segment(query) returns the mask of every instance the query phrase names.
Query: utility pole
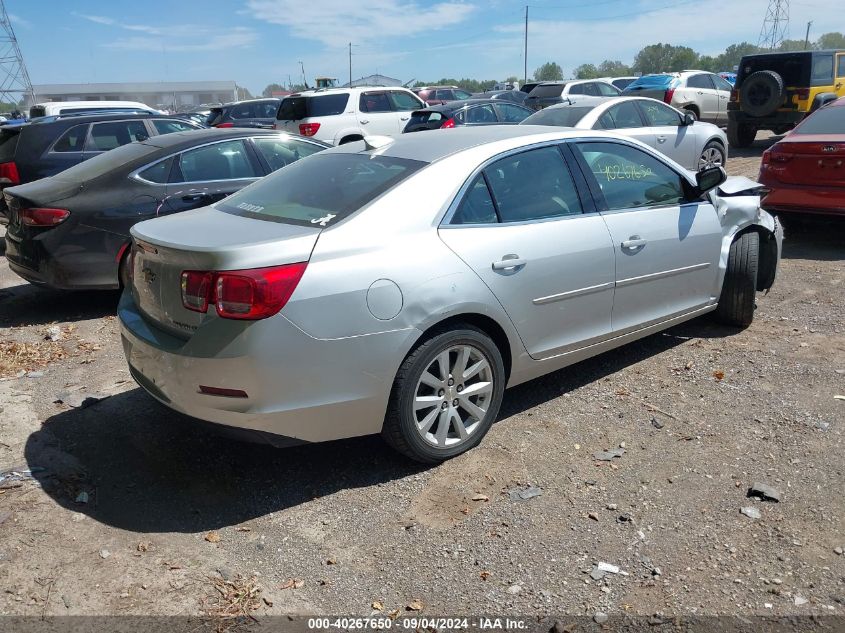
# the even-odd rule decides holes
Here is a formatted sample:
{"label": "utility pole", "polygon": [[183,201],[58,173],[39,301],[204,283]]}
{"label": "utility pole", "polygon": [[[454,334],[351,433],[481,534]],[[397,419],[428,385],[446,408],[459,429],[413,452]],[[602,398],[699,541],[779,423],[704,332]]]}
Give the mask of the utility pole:
{"label": "utility pole", "polygon": [[808,50],[810,28],[813,22],[814,21],[808,21],[806,31],[804,46],[804,50]]}
{"label": "utility pole", "polygon": [[352,85],[352,43],[350,42],[348,46],[349,48],[349,86],[351,89]]}
{"label": "utility pole", "polygon": [[524,77],[523,86],[527,81],[527,70],[528,66],[527,62],[528,44],[528,12],[529,6],[525,4],[525,24],[524,47]]}
{"label": "utility pole", "polygon": [[301,68],[301,72],[303,83],[303,84],[307,89],[307,81],[305,76],[304,65],[302,61],[300,59],[299,63]]}
{"label": "utility pole", "polygon": [[35,103],[35,94],[13,28],[6,10],[4,1],[0,0],[0,101],[12,103],[16,106],[21,99],[26,98],[31,100],[30,106]]}

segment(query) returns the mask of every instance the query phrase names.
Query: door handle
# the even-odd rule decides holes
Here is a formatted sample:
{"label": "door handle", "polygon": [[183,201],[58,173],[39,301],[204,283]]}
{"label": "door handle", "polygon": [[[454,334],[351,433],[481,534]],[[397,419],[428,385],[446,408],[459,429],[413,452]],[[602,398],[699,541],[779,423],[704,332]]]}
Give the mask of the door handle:
{"label": "door handle", "polygon": [[400,120],[405,121],[409,120],[410,117],[400,117]]}
{"label": "door handle", "polygon": [[211,198],[210,194],[204,193],[198,193],[196,194],[190,194],[182,196],[182,201],[187,202],[194,202],[202,200],[206,200]]}
{"label": "door handle", "polygon": [[526,265],[527,261],[518,257],[517,255],[509,254],[510,255],[505,255],[501,261],[492,262],[492,270],[509,271],[514,272],[518,269],[520,269]]}
{"label": "door handle", "polygon": [[360,123],[363,124],[368,124],[369,122],[369,120],[361,120]]}
{"label": "door handle", "polygon": [[658,143],[663,143],[666,141],[667,137],[663,136],[658,136],[657,139]]}
{"label": "door handle", "polygon": [[643,239],[637,235],[632,235],[629,239],[622,242],[621,247],[628,250],[637,250],[643,248],[647,244],[647,240]]}

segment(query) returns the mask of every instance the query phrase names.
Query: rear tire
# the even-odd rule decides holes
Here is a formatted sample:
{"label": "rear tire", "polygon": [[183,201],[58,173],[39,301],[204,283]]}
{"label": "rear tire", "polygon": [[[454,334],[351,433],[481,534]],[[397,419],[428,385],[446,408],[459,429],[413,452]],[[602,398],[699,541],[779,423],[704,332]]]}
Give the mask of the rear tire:
{"label": "rear tire", "polygon": [[129,257],[131,248],[126,248],[124,253],[120,261],[118,269],[118,275],[119,289],[122,290],[128,287],[131,282],[129,267]]}
{"label": "rear tire", "polygon": [[741,235],[731,244],[724,281],[716,313],[718,320],[726,324],[744,328],[752,324],[755,307],[758,269],[759,245],[759,234],[752,231]]}
{"label": "rear tire", "polygon": [[757,129],[746,124],[740,124],[733,121],[729,120],[727,131],[728,142],[731,147],[741,149],[750,147],[755,141]]}
{"label": "rear tire", "polygon": [[421,343],[406,357],[395,377],[382,433],[386,442],[397,451],[414,460],[425,463],[438,463],[456,456],[478,445],[497,417],[503,397],[505,377],[502,355],[494,342],[486,333],[466,323],[460,323],[447,330],[437,331]]}

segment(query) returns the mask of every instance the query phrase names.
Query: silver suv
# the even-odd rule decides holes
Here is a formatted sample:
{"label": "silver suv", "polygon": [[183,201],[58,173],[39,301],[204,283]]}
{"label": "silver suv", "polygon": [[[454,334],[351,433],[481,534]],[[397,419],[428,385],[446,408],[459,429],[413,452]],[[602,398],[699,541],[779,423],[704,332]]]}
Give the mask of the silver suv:
{"label": "silver suv", "polygon": [[728,124],[727,107],[732,87],[727,81],[713,73],[694,70],[687,70],[682,72],[665,73],[645,75],[633,82],[624,89],[623,95],[627,96],[650,97],[691,113],[696,119],[723,126]]}

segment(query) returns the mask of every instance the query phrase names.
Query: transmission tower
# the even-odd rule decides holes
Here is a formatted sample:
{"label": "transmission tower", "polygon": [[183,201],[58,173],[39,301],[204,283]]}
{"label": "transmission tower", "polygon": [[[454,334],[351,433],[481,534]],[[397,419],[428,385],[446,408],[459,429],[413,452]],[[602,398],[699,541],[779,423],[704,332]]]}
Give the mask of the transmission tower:
{"label": "transmission tower", "polygon": [[786,38],[788,34],[789,14],[789,0],[769,0],[768,7],[759,36],[758,47],[773,50],[777,49]]}
{"label": "transmission tower", "polygon": [[32,85],[13,28],[6,10],[4,0],[0,0],[0,102],[12,103],[17,104],[22,97],[27,97],[33,101],[35,97]]}

